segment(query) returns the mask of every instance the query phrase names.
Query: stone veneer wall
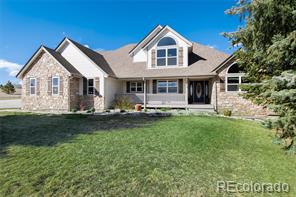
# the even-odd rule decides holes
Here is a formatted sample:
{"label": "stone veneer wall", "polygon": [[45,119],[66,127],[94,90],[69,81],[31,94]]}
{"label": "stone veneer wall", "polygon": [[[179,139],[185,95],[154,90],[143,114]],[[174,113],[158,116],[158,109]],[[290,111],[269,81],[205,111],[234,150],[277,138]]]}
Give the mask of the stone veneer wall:
{"label": "stone veneer wall", "polygon": [[[22,89],[22,109],[32,111],[69,111],[69,75],[65,69],[57,63],[58,62],[48,54],[44,52],[39,55],[39,56],[28,70],[24,75]],[[54,76],[58,76],[62,77],[62,90],[59,95],[53,96],[48,93],[48,78]],[[37,95],[29,95],[29,91],[27,85],[28,81],[31,76],[37,79]]]}
{"label": "stone veneer wall", "polygon": [[97,111],[103,111],[104,109],[104,97],[96,95],[97,96],[88,95],[84,95],[83,98],[83,103],[86,107],[88,109],[93,108]]}
{"label": "stone veneer wall", "polygon": [[237,92],[222,92],[220,88],[221,85],[226,85],[223,83],[218,82],[217,85],[217,91],[218,89],[217,98],[217,109],[219,113],[224,113],[222,112],[226,109],[231,110],[233,115],[246,116],[266,116],[270,114],[272,113],[267,109],[259,105],[257,105],[239,95],[241,93]]}
{"label": "stone veneer wall", "polygon": [[[245,99],[241,96],[241,92],[226,92],[225,89],[225,79],[226,71],[228,67],[225,67],[219,74],[215,81],[216,84],[214,84],[213,93],[214,98],[212,98],[212,102],[217,104],[216,108],[219,113],[224,113],[222,112],[226,109],[231,110],[233,115],[244,116],[266,116],[274,113],[271,112],[271,111],[264,107],[259,105],[255,104],[249,100]],[[216,100],[214,100],[215,98],[216,96]]]}
{"label": "stone veneer wall", "polygon": [[80,95],[80,90],[79,92],[80,85],[79,85],[82,80],[79,80],[81,79],[76,77],[70,79],[70,109],[80,109],[80,104],[81,104],[86,108],[84,109],[89,109],[93,108],[97,111],[103,111],[104,109],[104,97],[97,95]]}
{"label": "stone veneer wall", "polygon": [[74,77],[76,78],[71,78],[70,81],[70,110],[73,109],[79,109],[80,98],[79,95],[79,84],[80,78]]}

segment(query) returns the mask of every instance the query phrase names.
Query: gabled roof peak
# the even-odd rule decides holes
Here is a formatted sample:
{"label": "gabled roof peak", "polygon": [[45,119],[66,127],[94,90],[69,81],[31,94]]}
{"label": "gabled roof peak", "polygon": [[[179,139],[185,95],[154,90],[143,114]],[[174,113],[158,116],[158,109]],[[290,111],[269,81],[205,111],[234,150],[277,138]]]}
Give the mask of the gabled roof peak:
{"label": "gabled roof peak", "polygon": [[59,63],[69,74],[80,75],[79,71],[77,71],[75,67],[68,62],[61,54],[50,48],[42,44],[40,46],[22,68],[17,74],[16,77],[21,77],[23,73],[27,70],[33,61],[37,58],[39,54],[43,51],[46,53],[47,53]]}
{"label": "gabled roof peak", "polygon": [[170,31],[175,34],[187,43],[190,47],[192,46],[192,42],[191,42],[181,35],[168,25],[166,25],[162,27],[161,25],[158,25],[149,33],[129,52],[129,55],[132,55],[135,51],[141,47],[141,48],[145,48],[147,46],[159,35],[166,30]]}
{"label": "gabled roof peak", "polygon": [[161,31],[163,27],[159,24],[154,28],[139,42],[138,43],[129,53],[130,54],[132,54],[135,50],[141,46],[145,45],[149,40],[150,37],[150,39],[156,35]]}

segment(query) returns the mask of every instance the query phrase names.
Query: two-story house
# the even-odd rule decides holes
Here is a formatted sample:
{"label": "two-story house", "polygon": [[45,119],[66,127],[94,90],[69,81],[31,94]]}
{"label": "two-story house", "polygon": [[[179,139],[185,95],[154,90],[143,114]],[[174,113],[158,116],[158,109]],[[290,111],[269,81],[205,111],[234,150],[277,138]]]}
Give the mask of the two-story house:
{"label": "two-story house", "polygon": [[130,44],[112,51],[94,51],[68,38],[64,38],[60,44],[54,49],[42,46],[38,49],[17,75],[17,77],[23,80],[22,105],[24,110],[51,111],[68,111],[73,108],[77,108],[83,103],[88,107],[93,107],[98,111],[109,108],[116,97],[122,96],[127,97],[133,102],[143,104],[143,108],[160,108],[164,107],[175,108],[183,108],[210,111],[221,111],[226,108],[232,110],[233,114],[246,115],[266,115],[267,110],[248,101],[239,96],[240,90],[239,86],[244,80],[244,74],[240,71],[233,57],[209,47],[190,41],[168,26],[158,25],[145,37],[138,44]]}

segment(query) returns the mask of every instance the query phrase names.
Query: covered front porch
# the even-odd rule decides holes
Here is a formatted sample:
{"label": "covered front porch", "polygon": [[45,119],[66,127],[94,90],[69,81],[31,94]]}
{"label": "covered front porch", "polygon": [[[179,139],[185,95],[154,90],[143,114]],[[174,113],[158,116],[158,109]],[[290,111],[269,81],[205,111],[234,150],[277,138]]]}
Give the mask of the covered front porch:
{"label": "covered front porch", "polygon": [[115,97],[127,97],[131,102],[136,103],[142,104],[144,108],[176,108],[197,109],[201,109],[207,111],[211,110],[214,111],[215,109],[215,85],[214,78],[210,77],[205,78],[199,77],[187,77],[185,78],[174,78],[166,79],[168,78],[154,79],[130,80],[126,80],[124,84],[126,84],[124,89],[127,90],[122,93],[117,93]]}

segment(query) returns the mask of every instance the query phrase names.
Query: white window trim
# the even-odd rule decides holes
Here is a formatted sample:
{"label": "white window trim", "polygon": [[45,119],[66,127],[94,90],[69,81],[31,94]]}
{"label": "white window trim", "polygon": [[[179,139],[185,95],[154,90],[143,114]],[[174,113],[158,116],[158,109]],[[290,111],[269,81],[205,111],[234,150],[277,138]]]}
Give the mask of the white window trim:
{"label": "white window trim", "polygon": [[[143,93],[144,91],[144,89],[143,84],[144,86],[143,82],[139,81],[130,81],[130,89],[129,88],[131,94],[132,93]],[[137,91],[138,85],[138,83],[141,83],[142,91]],[[136,83],[136,87],[135,85],[136,91],[132,91],[132,84],[131,86],[132,83]]]}
{"label": "white window trim", "polygon": [[[245,75],[245,73],[229,73],[231,74],[227,74],[225,77],[225,91],[228,92],[240,92],[242,91],[240,87],[240,86],[242,83],[242,77],[246,76]],[[239,83],[232,83],[228,84],[228,77],[238,77],[239,79]],[[239,86],[239,90],[237,91],[229,91],[228,89],[228,85],[237,85]]]}
{"label": "white window trim", "polygon": [[[178,94],[179,91],[179,87],[178,80],[157,80],[157,94]],[[177,91],[173,93],[168,92],[168,86],[169,88],[168,83],[169,82],[176,82]],[[158,87],[159,82],[166,82],[166,92],[164,93],[159,92],[159,87],[158,89],[159,85]]]}
{"label": "white window trim", "polygon": [[[52,95],[54,96],[58,96],[60,91],[60,77],[58,76],[53,76],[52,79],[52,87],[51,86],[52,90]],[[54,86],[53,82],[54,80],[53,79],[56,78],[58,79],[58,85],[56,85]],[[56,94],[55,95],[53,89],[54,91],[54,87],[57,87],[58,89],[58,93]]]}
{"label": "white window trim", "polygon": [[[37,87],[36,89],[37,85],[37,79],[33,77],[31,78],[29,78],[29,81],[30,85],[29,86],[30,90],[29,88],[30,94],[30,96],[36,95]],[[31,86],[31,80],[34,79],[35,81],[35,85],[33,86]],[[34,87],[35,91],[34,95],[33,93],[32,95],[31,88]]]}
{"label": "white window trim", "polygon": [[[87,95],[95,95],[95,79],[93,78],[87,78]],[[89,91],[89,87],[92,87],[93,89],[93,94],[90,94]],[[89,86],[89,80],[93,80],[93,86]]]}
{"label": "white window trim", "polygon": [[[169,67],[169,68],[172,67],[177,67],[178,65],[178,46],[176,45],[171,45],[167,46],[161,46],[156,48],[156,67],[160,68]],[[168,49],[176,49],[176,56],[171,56],[169,57],[168,54]],[[176,65],[168,65],[168,58],[177,58],[176,59]],[[165,50],[165,57],[157,57],[157,51],[160,50]],[[158,59],[165,59],[165,65],[161,66],[158,65],[157,62]]]}

